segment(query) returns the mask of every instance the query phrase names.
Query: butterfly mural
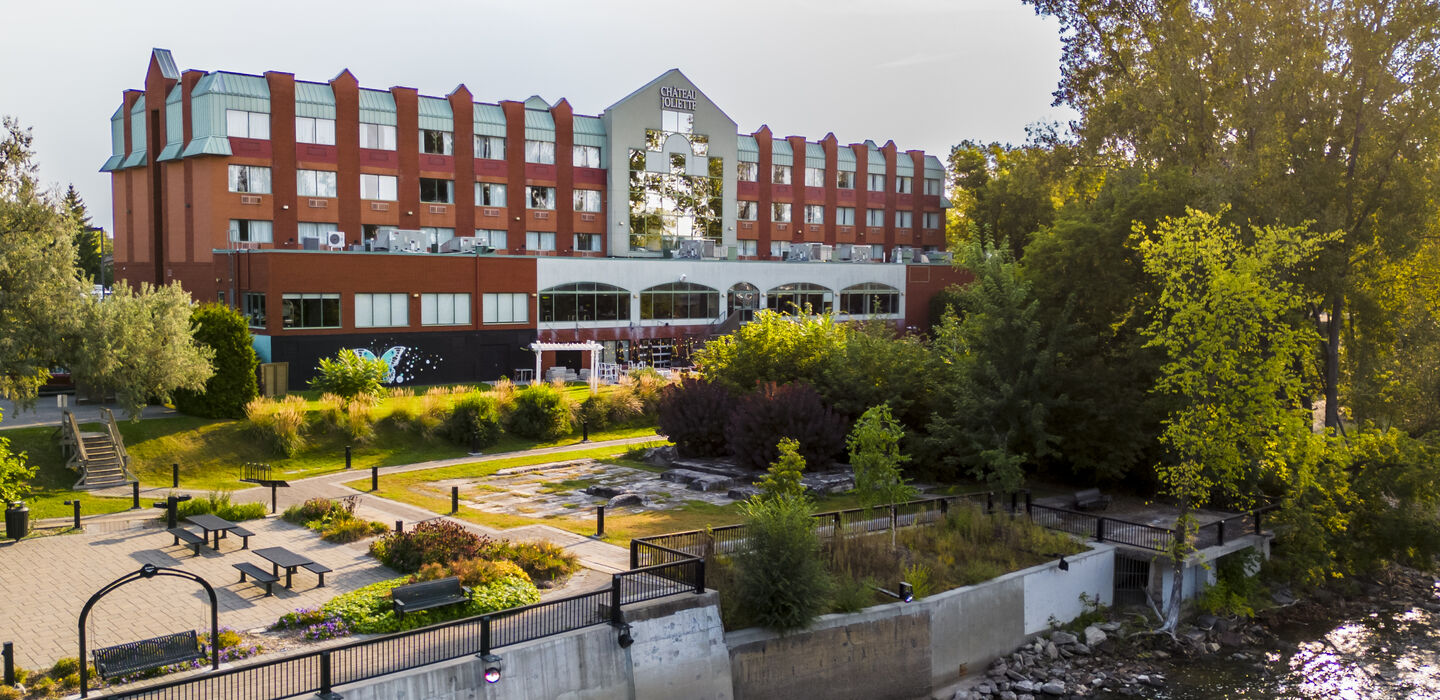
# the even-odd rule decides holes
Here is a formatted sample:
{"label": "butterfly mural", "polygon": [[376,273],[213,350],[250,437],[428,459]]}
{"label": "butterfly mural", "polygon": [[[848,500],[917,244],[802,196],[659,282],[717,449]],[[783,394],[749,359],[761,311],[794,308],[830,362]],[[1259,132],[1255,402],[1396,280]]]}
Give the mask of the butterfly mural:
{"label": "butterfly mural", "polygon": [[378,359],[383,360],[388,365],[388,371],[382,382],[388,384],[405,381],[405,377],[401,370],[400,363],[408,348],[404,346],[392,346],[377,358],[374,352],[366,348],[351,348],[353,352],[360,357],[372,361]]}

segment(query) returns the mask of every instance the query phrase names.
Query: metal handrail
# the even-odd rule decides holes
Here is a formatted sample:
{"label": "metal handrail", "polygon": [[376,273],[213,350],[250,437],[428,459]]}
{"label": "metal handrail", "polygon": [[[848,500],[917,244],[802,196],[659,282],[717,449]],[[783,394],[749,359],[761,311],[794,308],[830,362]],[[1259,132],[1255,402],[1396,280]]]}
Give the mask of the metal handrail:
{"label": "metal handrail", "polygon": [[102,407],[100,410],[104,416],[109,435],[113,446],[121,463],[122,471],[127,480],[138,481],[129,468],[130,458],[124,444],[112,411],[108,408]]}

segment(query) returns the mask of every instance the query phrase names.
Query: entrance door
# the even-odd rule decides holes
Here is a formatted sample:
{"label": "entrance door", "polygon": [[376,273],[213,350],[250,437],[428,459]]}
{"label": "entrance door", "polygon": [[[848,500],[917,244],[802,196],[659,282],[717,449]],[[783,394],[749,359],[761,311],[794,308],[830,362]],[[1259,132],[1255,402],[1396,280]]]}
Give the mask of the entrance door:
{"label": "entrance door", "polygon": [[759,308],[760,300],[760,291],[753,285],[741,282],[731,287],[727,294],[727,309],[732,314],[739,312],[739,321],[743,323],[753,320],[754,313]]}

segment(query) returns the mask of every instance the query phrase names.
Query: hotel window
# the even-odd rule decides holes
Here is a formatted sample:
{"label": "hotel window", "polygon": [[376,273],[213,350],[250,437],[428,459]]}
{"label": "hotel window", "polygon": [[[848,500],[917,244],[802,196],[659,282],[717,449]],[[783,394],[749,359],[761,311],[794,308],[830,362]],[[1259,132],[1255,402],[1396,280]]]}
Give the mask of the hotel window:
{"label": "hotel window", "polygon": [[720,295],[718,290],[705,286],[688,282],[675,282],[660,285],[644,290],[640,293],[640,318],[646,320],[712,319],[719,315]]}
{"label": "hotel window", "polygon": [[817,168],[807,167],[805,170],[805,180],[806,186],[813,187],[825,187],[824,168]]}
{"label": "hotel window", "polygon": [[582,233],[578,234],[574,234],[574,250],[581,252],[600,252],[601,238],[601,234],[589,233]]}
{"label": "hotel window", "polygon": [[884,246],[880,244],[873,244],[871,247],[871,260],[882,261],[884,260]]}
{"label": "hotel window", "polygon": [[908,194],[912,192],[913,182],[913,178],[910,176],[896,176],[896,192],[900,194]]}
{"label": "hotel window", "polygon": [[438,251],[438,246],[454,238],[454,229],[450,227],[421,227],[420,230],[425,237],[426,243],[434,249]]}
{"label": "hotel window", "polygon": [[737,220],[752,221],[757,220],[758,206],[758,202],[746,200],[738,200],[738,209]]}
{"label": "hotel window", "polygon": [[526,233],[526,250],[533,251],[556,251],[556,234],[553,232],[535,232],[531,231]]}
{"label": "hotel window", "polygon": [[837,188],[842,189],[854,189],[854,172],[841,170],[837,172]]}
{"label": "hotel window", "polygon": [[700,134],[692,134],[689,139],[691,146],[692,154],[698,157],[703,157],[708,156],[708,136]]}
{"label": "hotel window", "polygon": [[684,154],[672,153],[669,158],[670,173],[673,175],[686,175],[686,157]]}
{"label": "hotel window", "polygon": [[249,327],[256,328],[264,328],[266,324],[266,295],[262,293],[247,292],[242,295],[242,312],[246,319]]}
{"label": "hotel window", "polygon": [[554,142],[549,141],[525,140],[525,162],[529,163],[544,164],[555,164],[555,146]]}
{"label": "hotel window", "polygon": [[426,129],[420,129],[420,148],[422,153],[438,155],[453,155],[453,133],[449,131]]}
{"label": "hotel window", "polygon": [[772,169],[772,184],[787,185],[791,183],[791,166],[781,165],[774,165]]}
{"label": "hotel window", "polygon": [[335,120],[331,119],[306,117],[296,117],[296,143],[304,143],[326,145],[335,145]]}
{"label": "hotel window", "polygon": [[271,171],[270,167],[240,165],[228,165],[229,191],[238,193],[269,194],[271,190]]}
{"label": "hotel window", "polygon": [[748,162],[739,162],[737,165],[737,177],[738,181],[747,182],[756,182],[758,179],[758,163]]}
{"label": "hotel window", "polygon": [[239,110],[226,110],[227,128],[227,137],[247,138],[269,140],[269,115],[265,113]]}
{"label": "hotel window", "polygon": [[473,138],[475,143],[474,158],[484,159],[501,160],[505,159],[505,137],[493,136],[482,136],[478,135]]}
{"label": "hotel window", "polygon": [[880,227],[885,225],[885,211],[882,209],[866,209],[867,221],[867,226],[874,227]]}
{"label": "hotel window", "polygon": [[556,188],[540,186],[526,186],[526,196],[529,209],[546,210],[555,210],[555,194]]}
{"label": "hotel window", "polygon": [[361,194],[362,199],[388,201],[397,201],[397,176],[366,174],[360,174]]}
{"label": "hotel window", "polygon": [[420,201],[426,203],[452,204],[454,200],[453,191],[453,181],[447,179],[425,178],[419,178],[420,186]]}
{"label": "hotel window", "polygon": [[832,311],[833,295],[829,289],[812,283],[789,283],[771,289],[767,294],[767,308],[784,313],[797,314],[810,313],[819,314]]}
{"label": "hotel window", "polygon": [[561,285],[539,291],[537,318],[542,323],[561,323],[583,321],[629,321],[631,313],[630,293],[622,288],[604,283],[582,282]]}
{"label": "hotel window", "polygon": [[843,289],[841,292],[839,312],[847,314],[856,315],[872,315],[895,314],[899,312],[899,290],[891,286],[873,282],[859,284]]}
{"label": "hotel window", "polygon": [[598,146],[574,145],[572,148],[572,166],[578,167],[601,168],[601,150]]}
{"label": "hotel window", "polygon": [[852,207],[837,207],[837,225],[848,226],[854,226],[854,221],[855,209]]}
{"label": "hotel window", "polygon": [[908,229],[912,227],[913,219],[913,213],[906,211],[897,211],[895,215],[895,227]]}
{"label": "hotel window", "polygon": [[601,190],[577,189],[573,191],[573,197],[574,211],[581,212],[599,212],[601,209]]}
{"label": "hotel window", "polygon": [[482,297],[482,322],[488,324],[513,323],[528,323],[528,301],[529,295],[524,293],[484,293]]}
{"label": "hotel window", "polygon": [[333,171],[297,170],[297,190],[299,196],[310,197],[323,197],[332,198],[337,197],[337,174]]}
{"label": "hotel window", "polygon": [[667,110],[662,110],[662,130],[668,132],[686,134],[693,134],[694,113]]}
{"label": "hotel window", "polygon": [[940,228],[940,213],[929,212],[923,214],[923,227],[927,229],[936,229]]}
{"label": "hotel window", "polygon": [[883,174],[872,174],[874,173],[868,175],[868,183],[867,190],[878,192],[885,190],[885,178]]}
{"label": "hotel window", "polygon": [[925,195],[932,195],[939,196],[942,192],[942,182],[940,179],[932,178],[925,178],[923,184]]}
{"label": "hotel window", "polygon": [[790,246],[790,241],[771,241],[770,253],[771,257],[778,258],[782,258],[789,252]]}
{"label": "hotel window", "polygon": [[506,207],[506,184],[476,182],[475,187],[475,198],[477,206]]}
{"label": "hotel window", "polygon": [[267,220],[229,220],[230,241],[235,242],[268,243],[273,241],[273,229],[272,222]]}
{"label": "hotel window", "polygon": [[359,126],[359,144],[361,148],[380,150],[396,150],[396,128],[392,126],[361,122]]}
{"label": "hotel window", "polygon": [[772,221],[778,223],[785,223],[791,221],[791,211],[792,205],[789,203],[772,203]]}
{"label": "hotel window", "polygon": [[476,245],[486,246],[498,250],[503,250],[507,248],[507,232],[503,230],[475,229]]}
{"label": "hotel window", "polygon": [[452,294],[448,293],[427,293],[421,295],[422,325],[468,325],[470,321],[470,293],[464,293]]}
{"label": "hotel window", "polygon": [[305,240],[313,239],[323,245],[329,232],[338,230],[338,225],[334,223],[299,222],[297,225],[297,238],[303,249]]}
{"label": "hotel window", "polygon": [[805,223],[810,224],[824,224],[824,207],[821,205],[806,205],[804,211]]}
{"label": "hotel window", "polygon": [[341,299],[338,293],[307,293],[303,294],[282,294],[282,328],[339,328],[341,324]]}
{"label": "hotel window", "polygon": [[757,246],[758,242],[754,240],[737,240],[738,247],[737,254],[739,256],[750,256],[752,257],[757,255]]}
{"label": "hotel window", "polygon": [[403,293],[387,293],[383,294],[357,293],[355,297],[355,324],[356,328],[399,327],[408,326],[408,295]]}

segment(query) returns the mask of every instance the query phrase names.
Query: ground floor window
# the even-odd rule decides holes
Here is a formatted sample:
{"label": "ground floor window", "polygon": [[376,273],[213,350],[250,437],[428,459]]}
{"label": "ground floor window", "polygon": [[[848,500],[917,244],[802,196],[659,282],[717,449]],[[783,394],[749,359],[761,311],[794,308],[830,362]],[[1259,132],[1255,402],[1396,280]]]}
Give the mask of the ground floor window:
{"label": "ground floor window", "polygon": [[767,307],[778,312],[794,314],[812,313],[817,314],[828,313],[833,310],[833,293],[827,288],[811,283],[790,283],[771,289],[767,294]]}
{"label": "ground floor window", "polygon": [[335,293],[282,294],[282,319],[284,328],[341,328],[341,311],[340,294]]}
{"label": "ground floor window", "polygon": [[355,295],[355,324],[356,328],[377,327],[401,327],[408,326],[408,295],[403,293],[386,293],[382,294],[359,293]]}
{"label": "ground floor window", "polygon": [[526,323],[528,319],[528,295],[523,293],[487,293],[482,295],[482,321],[487,324],[508,323]]}
{"label": "ground floor window", "polygon": [[657,339],[641,339],[636,342],[635,362],[658,368],[667,368],[671,366],[673,359],[675,347],[674,339],[667,338],[659,338]]}
{"label": "ground floor window", "polygon": [[899,290],[891,286],[878,283],[863,283],[843,289],[841,295],[840,312],[853,315],[876,315],[895,314],[899,312]]}
{"label": "ground floor window", "polygon": [[256,328],[266,328],[266,295],[262,293],[247,292],[242,295],[242,314],[246,317],[249,327]]}
{"label": "ground floor window", "polygon": [[465,325],[470,323],[470,294],[466,293],[456,294],[421,294],[422,325]]}
{"label": "ground floor window", "polygon": [[627,340],[607,340],[601,342],[603,348],[600,361],[613,364],[627,364],[631,362],[631,341]]}

